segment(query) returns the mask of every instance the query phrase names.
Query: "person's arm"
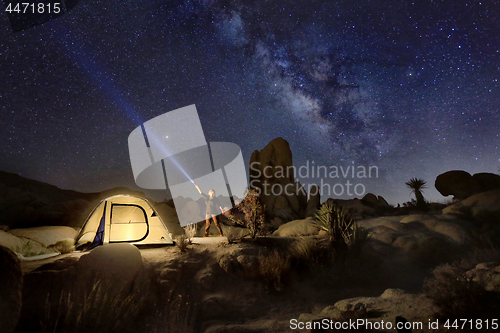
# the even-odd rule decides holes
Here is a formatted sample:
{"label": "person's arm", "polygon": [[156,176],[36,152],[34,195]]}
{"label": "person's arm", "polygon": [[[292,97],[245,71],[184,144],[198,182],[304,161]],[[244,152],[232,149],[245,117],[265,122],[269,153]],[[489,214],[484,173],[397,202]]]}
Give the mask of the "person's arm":
{"label": "person's arm", "polygon": [[224,214],[224,211],[222,207],[220,205],[219,207],[220,209],[222,214]]}
{"label": "person's arm", "polygon": [[199,186],[193,183],[196,189],[198,190],[199,194],[202,194],[202,192],[199,187]]}

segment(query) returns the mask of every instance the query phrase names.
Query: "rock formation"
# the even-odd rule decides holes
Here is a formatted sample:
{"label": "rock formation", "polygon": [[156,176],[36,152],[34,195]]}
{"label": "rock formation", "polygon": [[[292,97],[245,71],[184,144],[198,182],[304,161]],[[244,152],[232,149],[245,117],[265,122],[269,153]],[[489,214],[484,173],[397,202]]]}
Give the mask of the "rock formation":
{"label": "rock formation", "polygon": [[500,175],[489,173],[478,173],[471,176],[468,172],[460,170],[452,170],[439,175],[436,179],[435,184],[436,189],[444,196],[452,195],[458,199],[465,199],[475,194],[500,188]]}
{"label": "rock formation", "polygon": [[252,153],[250,160],[249,175],[250,187],[260,191],[262,203],[266,205],[266,211],[274,227],[289,221],[306,217],[309,214],[313,214],[320,201],[319,193],[313,193],[308,206],[307,193],[300,183],[295,181],[295,177],[292,160],[292,154],[288,142],[284,139],[280,137],[273,140],[260,151],[257,150]]}

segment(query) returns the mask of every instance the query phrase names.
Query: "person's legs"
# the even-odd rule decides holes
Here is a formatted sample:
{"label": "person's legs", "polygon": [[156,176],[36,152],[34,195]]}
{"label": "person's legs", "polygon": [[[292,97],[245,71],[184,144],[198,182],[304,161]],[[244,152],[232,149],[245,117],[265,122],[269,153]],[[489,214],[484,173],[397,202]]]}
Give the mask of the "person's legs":
{"label": "person's legs", "polygon": [[212,217],[215,224],[219,232],[221,237],[224,236],[223,233],[223,232],[217,218],[218,217],[214,215],[213,217]]}
{"label": "person's legs", "polygon": [[206,216],[206,222],[205,233],[204,237],[208,237],[209,235],[209,229],[211,224],[210,220],[210,216],[208,213]]}

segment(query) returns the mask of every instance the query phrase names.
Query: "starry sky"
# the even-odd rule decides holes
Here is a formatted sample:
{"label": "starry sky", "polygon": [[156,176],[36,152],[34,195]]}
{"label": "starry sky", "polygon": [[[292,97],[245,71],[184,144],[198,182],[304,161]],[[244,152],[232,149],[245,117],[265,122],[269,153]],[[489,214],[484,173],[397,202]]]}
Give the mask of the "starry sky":
{"label": "starry sky", "polygon": [[[430,200],[446,200],[433,188],[436,176],[448,170],[461,169],[470,172],[500,172],[500,6],[498,1],[438,0],[407,1],[391,0],[308,1],[256,0],[102,1],[80,0],[77,6],[61,17],[28,30],[13,33],[5,12],[0,17],[0,169],[69,189],[93,193],[121,185],[135,189],[126,140],[131,131],[145,121],[180,107],[196,104],[207,141],[233,142],[239,145],[247,162],[253,150],[262,148],[273,138],[280,136],[289,141],[296,167],[311,163],[327,166],[378,166],[378,178],[352,180],[364,185],[366,190],[385,197],[392,204],[408,201],[411,197],[403,182],[413,177],[423,178],[430,184],[423,194]],[[345,179],[323,179],[332,184],[345,183]],[[320,179],[301,179],[304,184],[319,183]]]}

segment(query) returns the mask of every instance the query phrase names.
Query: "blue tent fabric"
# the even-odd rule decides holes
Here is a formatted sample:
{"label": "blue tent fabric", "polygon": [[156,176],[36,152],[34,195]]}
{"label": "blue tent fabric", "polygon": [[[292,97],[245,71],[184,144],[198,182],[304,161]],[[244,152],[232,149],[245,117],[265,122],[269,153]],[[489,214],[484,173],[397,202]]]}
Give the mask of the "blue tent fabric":
{"label": "blue tent fabric", "polygon": [[105,204],[102,217],[101,218],[100,223],[93,242],[88,249],[92,249],[103,244],[105,223],[106,209],[107,202],[105,202]]}

